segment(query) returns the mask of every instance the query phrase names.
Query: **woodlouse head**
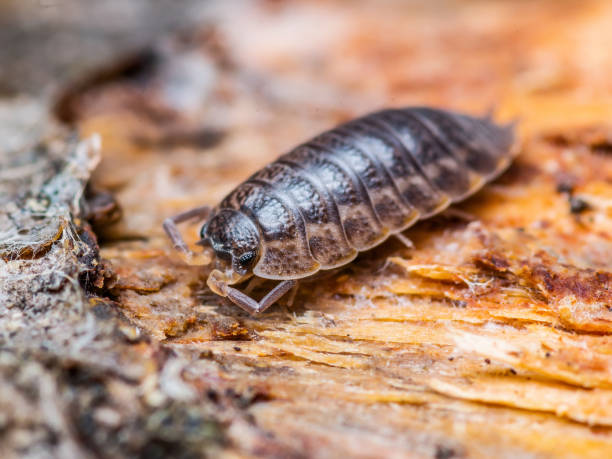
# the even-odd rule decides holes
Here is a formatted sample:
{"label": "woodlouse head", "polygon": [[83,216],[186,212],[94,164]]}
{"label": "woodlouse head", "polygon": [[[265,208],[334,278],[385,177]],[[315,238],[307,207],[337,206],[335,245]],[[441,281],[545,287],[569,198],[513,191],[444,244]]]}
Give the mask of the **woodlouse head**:
{"label": "woodlouse head", "polygon": [[260,235],[257,227],[250,218],[241,212],[229,209],[222,209],[211,217],[201,229],[201,245],[210,246],[214,251],[219,264],[228,270],[240,276],[244,276],[251,273],[260,256]]}

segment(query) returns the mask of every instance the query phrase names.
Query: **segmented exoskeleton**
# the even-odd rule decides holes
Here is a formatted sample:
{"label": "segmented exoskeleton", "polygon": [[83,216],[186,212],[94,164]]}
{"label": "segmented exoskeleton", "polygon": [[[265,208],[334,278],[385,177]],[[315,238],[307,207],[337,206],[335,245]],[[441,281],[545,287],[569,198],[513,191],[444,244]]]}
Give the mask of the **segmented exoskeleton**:
{"label": "segmented exoskeleton", "polygon": [[[399,235],[418,220],[431,216],[474,193],[504,170],[514,157],[514,125],[497,125],[488,118],[477,118],[458,113],[423,107],[382,110],[338,126],[300,145],[257,172],[236,188],[214,208],[202,207],[165,220],[164,227],[178,249],[189,257],[193,255],[181,238],[175,224],[194,217],[208,218],[202,228],[200,244],[216,258],[218,266],[209,274],[208,285],[213,291],[252,313],[262,312],[294,286],[297,280],[351,262],[359,252],[375,247],[392,235]],[[230,286],[241,282],[254,275],[261,278],[280,280],[279,284],[259,302]]]}

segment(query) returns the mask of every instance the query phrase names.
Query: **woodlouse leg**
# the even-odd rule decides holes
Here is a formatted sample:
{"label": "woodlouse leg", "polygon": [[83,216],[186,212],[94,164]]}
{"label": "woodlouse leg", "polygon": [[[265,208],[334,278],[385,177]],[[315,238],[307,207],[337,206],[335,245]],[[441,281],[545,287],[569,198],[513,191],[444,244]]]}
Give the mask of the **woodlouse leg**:
{"label": "woodlouse leg", "polygon": [[287,300],[287,306],[291,307],[292,306],[296,296],[299,289],[299,283],[297,280],[294,285],[291,290],[291,291]]}
{"label": "woodlouse leg", "polygon": [[228,298],[235,304],[251,314],[258,314],[266,310],[296,285],[298,281],[292,280],[285,280],[276,285],[262,300],[258,302],[242,292],[234,288],[228,286],[224,287]]}
{"label": "woodlouse leg", "polygon": [[467,222],[472,222],[477,220],[478,218],[474,215],[454,207],[450,207],[443,211],[441,215],[466,221]]}
{"label": "woodlouse leg", "polygon": [[246,287],[245,286],[244,293],[249,296],[251,292],[265,281],[263,278],[258,278],[260,277],[253,276],[249,281],[249,282]]}
{"label": "woodlouse leg", "polygon": [[184,241],[176,225],[183,222],[197,218],[204,219],[210,214],[211,208],[210,206],[202,206],[186,211],[172,217],[167,218],[163,223],[163,227],[168,236],[173,243],[175,248],[176,249],[181,252],[189,258],[193,257],[193,253]]}
{"label": "woodlouse leg", "polygon": [[398,233],[394,234],[395,238],[399,241],[409,249],[414,249],[414,245],[410,239],[405,236],[401,233]]}

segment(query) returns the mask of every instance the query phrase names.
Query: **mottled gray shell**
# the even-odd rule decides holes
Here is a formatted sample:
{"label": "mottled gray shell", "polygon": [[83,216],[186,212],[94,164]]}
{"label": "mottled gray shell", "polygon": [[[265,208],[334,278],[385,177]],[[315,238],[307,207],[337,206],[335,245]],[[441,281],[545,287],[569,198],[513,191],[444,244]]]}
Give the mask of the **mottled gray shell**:
{"label": "mottled gray shell", "polygon": [[309,276],[321,269],[330,269],[349,263],[358,253],[376,246],[393,234],[403,231],[417,221],[439,212],[450,204],[461,200],[472,194],[506,168],[512,159],[511,149],[514,142],[513,127],[496,125],[487,118],[476,118],[453,112],[421,107],[380,111],[336,127],[297,147],[254,174],[229,194],[216,209],[215,214],[227,209],[237,210],[249,217],[260,233],[259,259],[253,269],[255,276],[272,279],[296,279]]}

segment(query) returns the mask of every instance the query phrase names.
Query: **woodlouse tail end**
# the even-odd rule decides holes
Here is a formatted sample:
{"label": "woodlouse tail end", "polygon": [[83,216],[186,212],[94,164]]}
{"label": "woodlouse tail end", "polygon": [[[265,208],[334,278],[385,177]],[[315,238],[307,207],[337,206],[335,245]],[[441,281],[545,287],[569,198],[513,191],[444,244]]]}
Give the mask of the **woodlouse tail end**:
{"label": "woodlouse tail end", "polygon": [[515,157],[520,149],[518,147],[518,137],[517,133],[518,127],[521,121],[520,117],[516,116],[509,121],[504,123],[494,122],[494,113],[495,107],[492,107],[482,119],[492,130],[492,137],[493,143],[498,153],[507,153],[511,158]]}
{"label": "woodlouse tail end", "polygon": [[[499,105],[494,103],[487,108],[483,115],[482,120],[489,123],[496,124],[495,120],[497,117]],[[497,125],[503,129],[506,128],[513,132],[516,131],[516,127],[520,124],[521,120],[521,116],[516,116],[508,122],[501,124]]]}
{"label": "woodlouse tail end", "polygon": [[497,125],[497,133],[495,142],[499,152],[502,153],[500,157],[500,161],[496,170],[489,176],[488,180],[491,180],[505,171],[519,154],[522,149],[522,143],[520,138],[517,134],[517,127],[520,121],[520,118],[515,118],[511,121],[503,124]]}
{"label": "woodlouse tail end", "polygon": [[487,181],[492,180],[506,170],[520,152],[522,144],[518,135],[518,127],[521,121],[520,117],[515,117],[506,122],[495,121],[493,115],[493,111],[491,110],[483,117],[478,119],[480,126],[477,128],[483,141],[489,150],[489,154],[499,159],[495,168],[491,173],[484,175]]}
{"label": "woodlouse tail end", "polygon": [[517,133],[521,118],[517,116],[510,121],[500,126],[503,132],[504,139],[503,142],[507,147],[509,154],[512,158],[516,157],[520,151],[520,144],[519,137]]}

